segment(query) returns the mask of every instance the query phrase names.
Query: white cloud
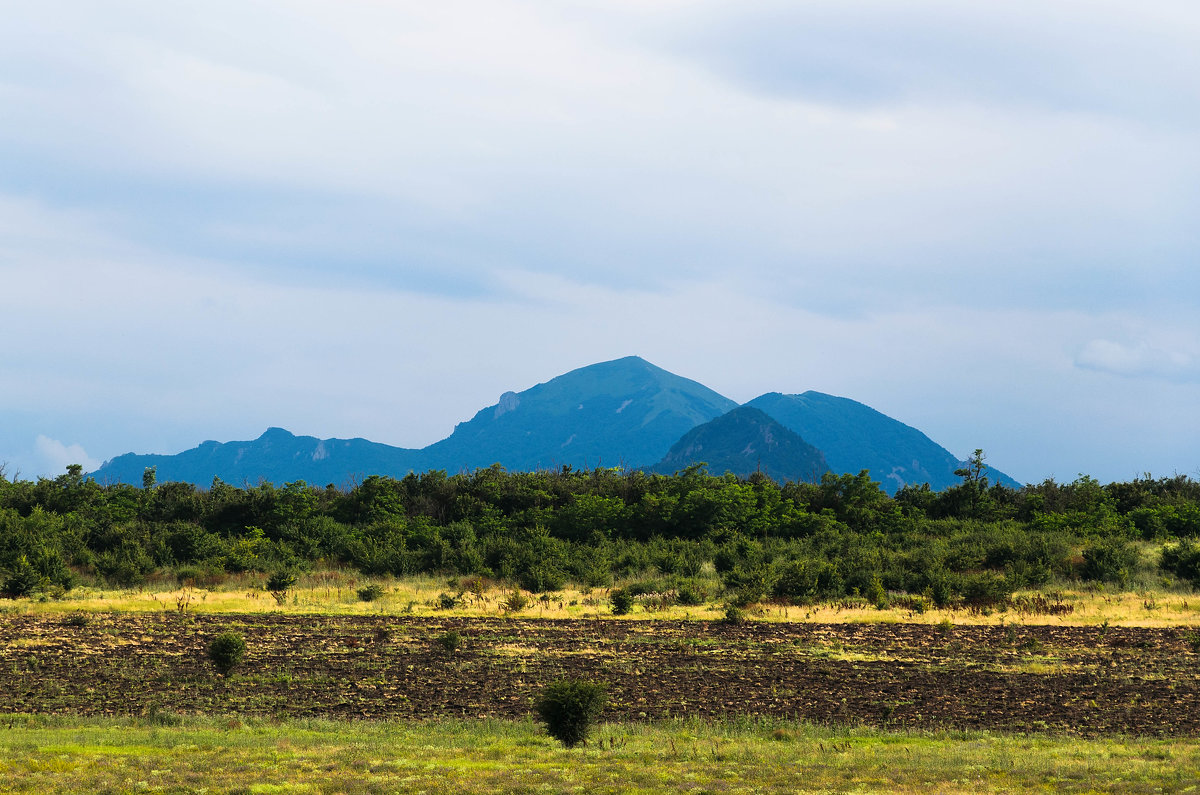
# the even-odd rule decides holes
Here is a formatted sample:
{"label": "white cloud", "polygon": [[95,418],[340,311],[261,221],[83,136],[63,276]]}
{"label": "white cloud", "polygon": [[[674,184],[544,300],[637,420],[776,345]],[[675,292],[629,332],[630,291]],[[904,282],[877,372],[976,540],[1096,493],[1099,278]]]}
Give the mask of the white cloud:
{"label": "white cloud", "polygon": [[[15,9],[0,30],[0,313],[18,343],[0,353],[0,455],[30,468],[28,440],[42,430],[108,457],[125,452],[177,452],[205,438],[252,438],[270,424],[320,436],[363,436],[403,446],[431,443],[507,389],[521,389],[577,366],[634,353],[743,401],[767,390],[836,392],[866,402],[924,430],[961,456],[980,446],[1017,477],[1096,472],[1190,467],[1197,352],[1174,341],[1198,339],[1200,152],[1194,144],[1198,11],[1188,2],[1078,4],[871,0],[737,3],[727,0],[373,2],[364,0],[86,4],[49,0]],[[833,68],[823,94],[805,88],[814,66]],[[1098,424],[1129,444],[1108,451],[1092,440]],[[879,101],[845,100],[859,78]]]}
{"label": "white cloud", "polygon": [[1082,368],[1130,378],[1150,377],[1179,382],[1200,382],[1200,364],[1195,357],[1184,352],[1154,347],[1144,342],[1131,345],[1104,339],[1093,339],[1082,348],[1075,359],[1076,365]]}
{"label": "white cloud", "polygon": [[43,471],[61,474],[68,465],[77,464],[82,466],[84,472],[89,472],[98,468],[102,462],[89,456],[80,444],[67,445],[59,441],[40,434],[35,439],[35,454],[39,464]]}

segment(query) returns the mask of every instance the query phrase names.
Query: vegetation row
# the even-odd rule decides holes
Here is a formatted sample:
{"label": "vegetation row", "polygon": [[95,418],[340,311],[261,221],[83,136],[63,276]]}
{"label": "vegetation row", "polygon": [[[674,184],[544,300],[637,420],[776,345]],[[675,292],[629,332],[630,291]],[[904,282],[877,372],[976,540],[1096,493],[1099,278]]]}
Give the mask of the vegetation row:
{"label": "vegetation row", "polygon": [[[397,479],[373,476],[348,489],[298,483],[238,487],[216,480],[205,490],[186,483],[159,483],[148,469],[142,487],[97,484],[74,465],[62,476],[31,481],[0,477],[0,588],[7,596],[62,592],[84,577],[122,586],[136,586],[156,570],[201,584],[231,572],[266,571],[282,593],[296,573],[319,563],[352,567],[367,575],[437,574],[499,578],[536,592],[560,589],[568,580],[591,588],[656,571],[666,578],[681,602],[711,600],[711,580],[697,577],[711,566],[719,573],[723,597],[737,606],[768,597],[795,602],[858,596],[879,603],[898,598],[983,605],[1006,601],[1018,589],[1080,580],[1128,585],[1146,548],[1153,549],[1159,578],[1186,587],[1200,587],[1200,483],[1184,476],[1102,484],[1084,475],[1068,485],[1051,480],[1017,489],[991,484],[978,451],[955,487],[939,492],[909,485],[891,497],[867,476],[826,474],[819,482],[776,482],[762,474],[713,476],[697,465],[671,476],[608,469],[507,472],[498,466],[452,476],[438,470]],[[613,599],[616,610],[630,603],[619,594]]]}

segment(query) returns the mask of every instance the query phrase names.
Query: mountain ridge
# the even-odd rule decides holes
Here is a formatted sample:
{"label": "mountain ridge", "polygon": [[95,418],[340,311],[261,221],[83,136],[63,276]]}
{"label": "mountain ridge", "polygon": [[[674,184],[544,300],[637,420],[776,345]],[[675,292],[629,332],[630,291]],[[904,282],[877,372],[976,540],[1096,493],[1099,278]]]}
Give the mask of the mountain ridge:
{"label": "mountain ridge", "polygon": [[[917,429],[857,401],[810,390],[801,394],[766,393],[744,404],[758,408],[821,450],[833,471],[855,474],[866,468],[887,492],[894,493],[903,486],[927,483],[936,491],[962,482],[953,472],[965,463]],[[988,473],[991,479],[1013,487],[1021,487],[1019,483],[1001,471],[989,468]]]}
{"label": "mountain ridge", "polygon": [[[567,466],[585,469],[608,465],[631,469],[670,466],[669,453],[689,433],[743,407],[762,412],[770,423],[758,417],[735,433],[732,420],[707,431],[706,452],[713,467],[745,468],[745,448],[766,444],[760,433],[786,438],[789,451],[783,458],[798,457],[807,446],[814,449],[834,472],[856,474],[864,468],[891,494],[904,485],[928,482],[936,490],[961,482],[952,472],[964,463],[918,430],[858,402],[812,391],[796,395],[769,392],[741,405],[698,382],[676,375],[634,355],[581,367],[518,392],[508,391],[455,427],[448,437],[422,448],[403,448],[362,439],[319,439],[272,426],[254,441],[207,442],[173,455],[127,453],[106,461],[89,476],[100,482],[140,484],[146,467],[156,467],[159,481],[187,481],[204,488],[216,477],[234,483],[302,481],[346,486],[374,474],[395,477],[432,470],[467,472],[496,464],[519,471]],[[773,463],[773,476],[794,479],[795,467],[781,459]],[[988,470],[994,481],[1020,486],[998,470]],[[722,450],[720,437],[741,448]],[[797,473],[807,479],[811,470]]]}

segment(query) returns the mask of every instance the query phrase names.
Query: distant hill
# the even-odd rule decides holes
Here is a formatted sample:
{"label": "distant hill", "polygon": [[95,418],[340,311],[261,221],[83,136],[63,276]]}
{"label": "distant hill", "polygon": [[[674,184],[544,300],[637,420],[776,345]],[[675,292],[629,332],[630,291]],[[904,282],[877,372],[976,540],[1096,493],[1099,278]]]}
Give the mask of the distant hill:
{"label": "distant hill", "polygon": [[633,356],[577,369],[519,393],[506,392],[495,405],[480,410],[470,421],[457,425],[451,436],[423,450],[427,467],[457,471],[489,466],[497,462],[511,470],[528,470],[569,465],[578,469],[605,466],[637,467],[658,462],[683,433],[736,407],[737,403],[698,383],[669,372]]}
{"label": "distant hill", "polygon": [[[737,403],[696,382],[671,373],[634,356],[582,367],[520,392],[507,392],[468,421],[458,424],[450,436],[423,449],[399,448],[362,439],[319,439],[272,427],[255,441],[208,442],[176,455],[120,455],[90,474],[99,482],[141,484],[144,468],[156,467],[159,482],[184,481],[207,487],[215,476],[232,484],[297,481],[342,486],[375,474],[397,477],[438,468],[453,474],[499,464],[513,472],[568,466],[579,469],[612,466],[674,471],[696,461],[707,461],[712,472],[750,473],[761,467],[778,480],[808,480],[821,471],[814,450],[834,472],[856,474],[864,468],[892,494],[905,484],[929,483],[937,491],[962,481],[952,473],[963,463],[921,432],[853,400],[812,392],[796,395],[766,393],[745,405],[779,424],[774,425],[749,411],[738,411]],[[988,470],[989,478],[1016,487],[1020,485],[998,470]]]}
{"label": "distant hill", "polygon": [[[800,394],[767,393],[744,404],[761,410],[821,450],[833,472],[854,474],[866,468],[887,492],[894,494],[903,485],[928,483],[936,491],[963,482],[953,471],[964,463],[918,430],[851,399],[810,391]],[[989,469],[987,475],[991,481],[1017,488],[1021,485],[999,470]]]}
{"label": "distant hill", "polygon": [[214,476],[234,485],[255,485],[263,480],[279,484],[299,480],[320,485],[331,483],[339,487],[351,481],[360,482],[369,474],[389,474],[401,476],[419,467],[420,451],[390,446],[361,439],[319,439],[309,436],[296,436],[281,428],[270,428],[255,440],[226,442],[206,441],[197,447],[175,455],[153,455],[125,454],[106,462],[92,476],[97,482],[141,484],[144,469],[155,466],[158,482],[190,482],[202,487],[210,485]]}
{"label": "distant hill", "polygon": [[500,464],[515,471],[571,465],[576,468],[623,466],[634,468],[659,461],[681,434],[736,407],[737,403],[701,385],[632,356],[577,369],[519,393],[507,392],[469,421],[458,424],[450,437],[420,450],[401,448],[359,439],[343,440],[298,436],[274,427],[255,440],[221,443],[210,441],[177,455],[122,455],[106,462],[90,475],[98,481],[140,484],[145,467],[156,467],[159,482],[184,481],[207,487],[215,475],[230,483],[269,481],[279,484],[300,480],[310,483],[339,485],[375,474],[402,477],[411,471],[442,469],[452,473]]}
{"label": "distant hill", "polygon": [[687,432],[651,470],[663,474],[671,474],[699,462],[705,462],[710,473],[718,476],[727,472],[744,477],[760,470],[777,481],[817,481],[829,467],[822,452],[760,410],[747,406],[742,406]]}

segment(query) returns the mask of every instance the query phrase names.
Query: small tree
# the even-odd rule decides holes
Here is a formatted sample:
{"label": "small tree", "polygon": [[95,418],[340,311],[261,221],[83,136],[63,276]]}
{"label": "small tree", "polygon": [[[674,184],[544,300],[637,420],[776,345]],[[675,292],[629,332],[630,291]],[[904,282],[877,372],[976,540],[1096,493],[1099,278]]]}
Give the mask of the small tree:
{"label": "small tree", "polygon": [[208,647],[207,652],[209,659],[221,674],[226,675],[237,665],[242,661],[246,651],[246,644],[244,638],[237,632],[225,632],[215,637]]}
{"label": "small tree", "polygon": [[270,592],[278,604],[282,605],[286,600],[288,592],[295,584],[297,580],[296,575],[289,571],[281,570],[272,573],[269,577],[265,588]]}
{"label": "small tree", "polygon": [[602,711],[606,700],[604,685],[586,681],[569,679],[555,682],[545,689],[536,703],[536,709],[548,732],[569,748],[584,742],[591,729],[592,724]]}
{"label": "small tree", "polygon": [[633,596],[626,589],[618,589],[611,592],[610,597],[612,605],[612,611],[614,615],[626,615],[631,613],[634,602]]}
{"label": "small tree", "polygon": [[460,634],[456,631],[450,630],[438,636],[435,640],[438,645],[448,654],[452,654],[460,648],[462,644],[462,639]]}

